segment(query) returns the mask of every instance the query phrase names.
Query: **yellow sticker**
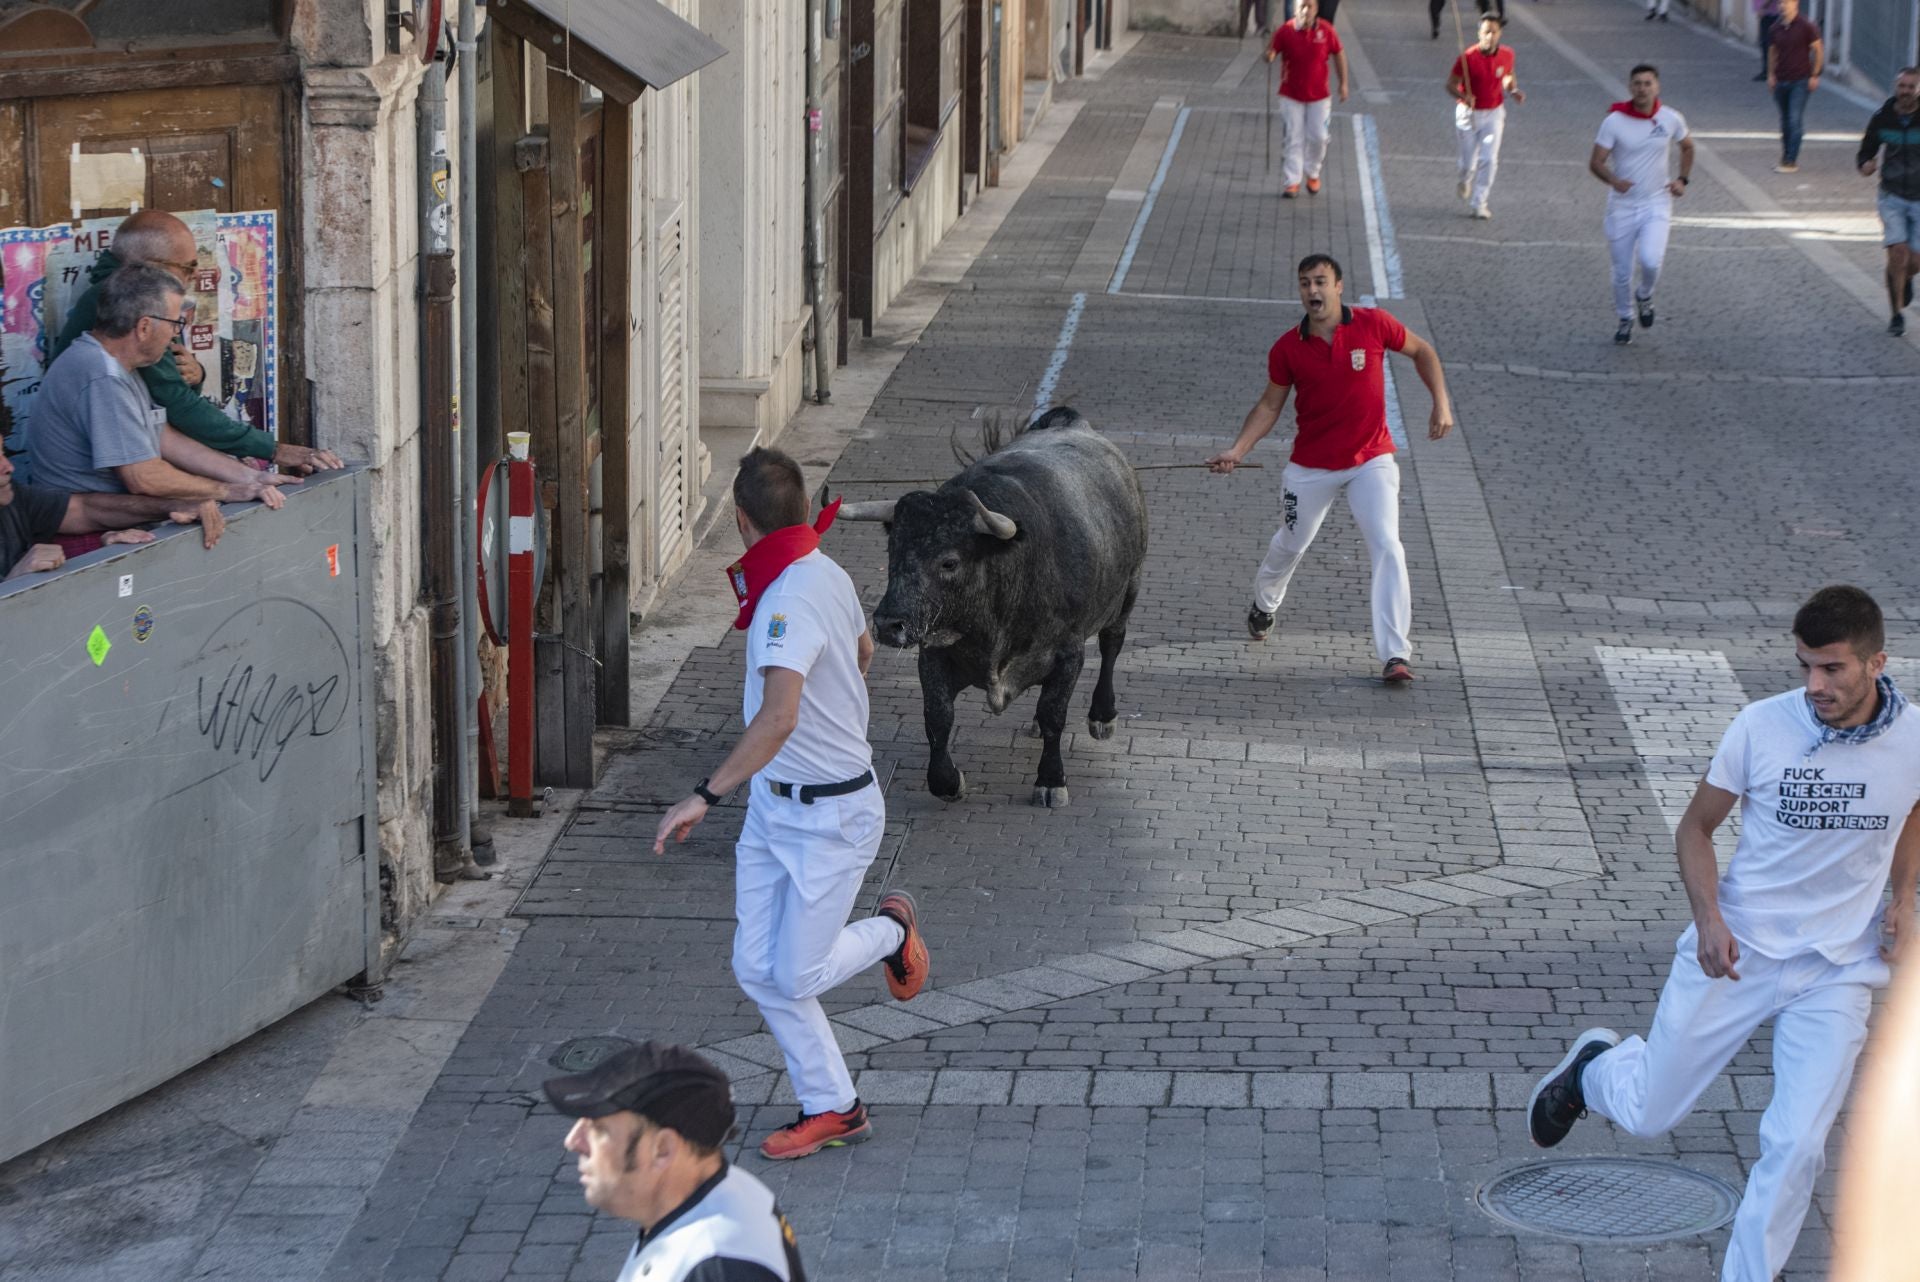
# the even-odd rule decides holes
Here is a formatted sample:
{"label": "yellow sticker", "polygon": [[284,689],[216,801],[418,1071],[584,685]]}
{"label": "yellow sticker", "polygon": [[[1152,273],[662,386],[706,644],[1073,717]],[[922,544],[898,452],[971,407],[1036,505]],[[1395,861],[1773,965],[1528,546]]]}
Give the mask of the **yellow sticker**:
{"label": "yellow sticker", "polygon": [[100,666],[111,648],[112,644],[105,630],[97,624],[87,638],[86,649],[95,666]]}

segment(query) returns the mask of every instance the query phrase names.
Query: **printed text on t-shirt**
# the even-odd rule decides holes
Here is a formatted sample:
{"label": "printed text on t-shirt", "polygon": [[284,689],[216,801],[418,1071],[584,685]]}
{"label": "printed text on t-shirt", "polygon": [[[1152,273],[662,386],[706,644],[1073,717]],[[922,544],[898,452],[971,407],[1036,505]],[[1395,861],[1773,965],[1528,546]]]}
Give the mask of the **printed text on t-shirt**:
{"label": "printed text on t-shirt", "polygon": [[1825,768],[1806,767],[1785,769],[1779,788],[1779,803],[1775,818],[1785,826],[1805,830],[1886,830],[1889,825],[1889,815],[1850,814],[1853,802],[1866,800],[1867,785],[1862,782],[1825,782]]}

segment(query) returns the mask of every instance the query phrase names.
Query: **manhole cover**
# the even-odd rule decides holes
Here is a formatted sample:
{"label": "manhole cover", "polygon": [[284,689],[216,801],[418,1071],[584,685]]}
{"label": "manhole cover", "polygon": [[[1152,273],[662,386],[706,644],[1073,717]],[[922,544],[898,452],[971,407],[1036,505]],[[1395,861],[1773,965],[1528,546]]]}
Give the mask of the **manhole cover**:
{"label": "manhole cover", "polygon": [[1532,1164],[1501,1173],[1481,1186],[1475,1198],[1486,1214],[1511,1227],[1578,1241],[1649,1243],[1708,1232],[1731,1221],[1740,1199],[1738,1191],[1715,1177],[1655,1160],[1611,1157],[1583,1157]]}
{"label": "manhole cover", "polygon": [[576,1073],[588,1071],[612,1055],[632,1047],[634,1043],[626,1039],[609,1036],[589,1036],[570,1040],[560,1046],[548,1061],[550,1065],[564,1073]]}

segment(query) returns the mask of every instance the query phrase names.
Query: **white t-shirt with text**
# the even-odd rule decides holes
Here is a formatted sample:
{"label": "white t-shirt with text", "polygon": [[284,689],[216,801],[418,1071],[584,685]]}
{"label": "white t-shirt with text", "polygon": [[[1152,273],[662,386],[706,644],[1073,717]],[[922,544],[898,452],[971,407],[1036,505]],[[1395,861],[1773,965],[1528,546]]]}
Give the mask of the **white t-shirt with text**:
{"label": "white t-shirt with text", "polygon": [[1879,912],[1898,836],[1920,796],[1920,718],[1910,706],[1882,733],[1863,744],[1820,743],[1821,726],[1799,688],[1749,705],[1734,718],[1709,768],[1706,782],[1741,798],[1741,835],[1719,886],[1719,909],[1739,944],[1778,960],[1815,950],[1840,966],[1873,957],[1879,943]]}
{"label": "white t-shirt with text", "polygon": [[1619,204],[1659,201],[1671,202],[1668,152],[1671,145],[1688,136],[1687,124],[1681,114],[1663,104],[1649,120],[1617,111],[1609,112],[1596,135],[1596,145],[1611,151],[1610,167],[1615,175],[1634,184],[1625,194],[1609,189],[1609,208]]}
{"label": "white t-shirt with text", "polygon": [[797,784],[835,783],[855,778],[872,767],[868,738],[869,693],[858,665],[858,638],[866,632],[865,616],[852,580],[838,564],[816,549],[788,566],[759,599],[748,632],[744,714],[749,723],[757,715],[764,697],[765,668],[780,667],[800,673],[804,679],[797,727],[761,774],[769,781]]}

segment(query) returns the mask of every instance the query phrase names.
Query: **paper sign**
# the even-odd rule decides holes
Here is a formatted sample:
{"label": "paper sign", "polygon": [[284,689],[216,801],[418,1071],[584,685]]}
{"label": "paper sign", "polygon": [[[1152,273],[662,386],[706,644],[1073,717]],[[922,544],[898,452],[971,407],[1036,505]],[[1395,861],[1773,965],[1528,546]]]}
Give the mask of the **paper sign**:
{"label": "paper sign", "polygon": [[103,663],[112,644],[103,628],[96,624],[87,640],[86,647],[88,654],[95,666],[99,666]]}
{"label": "paper sign", "polygon": [[129,574],[119,576],[118,584],[118,596],[122,598],[131,597],[133,588],[133,576]]}
{"label": "paper sign", "polygon": [[76,142],[70,157],[70,180],[71,202],[76,212],[91,209],[139,209],[144,202],[146,185],[146,158],[139,152],[82,154]]}

